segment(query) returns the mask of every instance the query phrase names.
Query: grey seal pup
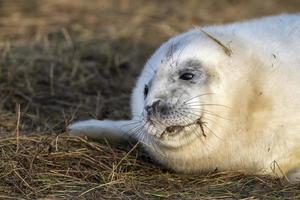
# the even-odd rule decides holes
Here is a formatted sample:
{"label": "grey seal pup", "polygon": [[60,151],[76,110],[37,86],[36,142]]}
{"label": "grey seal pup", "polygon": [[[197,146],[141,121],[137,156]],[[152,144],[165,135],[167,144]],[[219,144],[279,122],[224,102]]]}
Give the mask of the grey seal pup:
{"label": "grey seal pup", "polygon": [[261,174],[284,177],[294,182],[299,181],[300,177],[300,13],[278,15],[229,24],[203,27],[196,27],[165,42],[151,57],[146,63],[133,91],[131,101],[132,119],[116,121],[110,120],[91,120],[74,123],[68,127],[70,134],[109,139],[116,138],[126,139],[131,138],[140,141],[153,158],[167,167],[180,172],[189,173],[213,171],[241,170],[246,173]]}

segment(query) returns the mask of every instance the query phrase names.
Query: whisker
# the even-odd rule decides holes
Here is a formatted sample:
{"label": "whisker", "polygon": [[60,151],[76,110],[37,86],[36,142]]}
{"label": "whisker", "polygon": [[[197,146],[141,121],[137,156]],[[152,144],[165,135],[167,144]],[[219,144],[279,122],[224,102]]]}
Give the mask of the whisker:
{"label": "whisker", "polygon": [[133,116],[140,117],[144,117],[144,112],[140,113],[136,112],[132,112],[131,115]]}
{"label": "whisker", "polygon": [[[199,111],[202,113],[213,116],[217,117],[222,119],[231,121],[231,120],[220,115],[213,112],[207,110],[201,109],[198,110],[198,109],[189,108],[188,110]],[[196,114],[192,112],[188,112],[189,114],[193,114],[196,115]],[[183,110],[186,112],[188,111]]]}
{"label": "whisker", "polygon": [[211,130],[206,124],[206,122],[203,122],[203,126],[204,126],[214,135],[219,139],[222,140],[224,139],[220,137]]}
{"label": "whisker", "polygon": [[179,103],[181,98],[182,98],[183,94],[183,92],[177,100],[175,104],[175,106],[179,104],[177,103]]}
{"label": "whisker", "polygon": [[135,126],[127,131],[128,134],[133,134],[134,136],[139,129],[143,129],[143,127],[144,127],[146,123],[145,123],[141,125],[140,124],[136,126]]}
{"label": "whisker", "polygon": [[211,104],[203,103],[193,104],[193,102],[191,103],[185,104],[183,105],[194,106],[217,106],[224,107],[230,109],[232,109],[230,107],[225,105],[219,104]]}
{"label": "whisker", "polygon": [[185,101],[183,104],[184,105],[188,102],[196,98],[207,95],[214,94],[216,93],[203,93],[205,94],[201,94],[193,97]]}
{"label": "whisker", "polygon": [[140,141],[143,141],[147,134],[147,133],[144,132],[145,128],[145,125],[143,125],[143,126],[136,130],[135,129],[135,133],[134,134],[138,137]]}
{"label": "whisker", "polygon": [[131,135],[135,135],[136,131],[140,129],[142,127],[138,125],[139,126],[136,126],[126,132],[127,134]]}
{"label": "whisker", "polygon": [[132,121],[129,123],[123,125],[120,127],[124,127],[129,126],[134,124],[138,124],[142,122],[141,120],[139,121]]}
{"label": "whisker", "polygon": [[134,133],[139,139],[139,140],[143,141],[143,140],[145,136],[145,134],[143,134],[144,127],[141,127],[137,129],[137,131],[136,129]]}

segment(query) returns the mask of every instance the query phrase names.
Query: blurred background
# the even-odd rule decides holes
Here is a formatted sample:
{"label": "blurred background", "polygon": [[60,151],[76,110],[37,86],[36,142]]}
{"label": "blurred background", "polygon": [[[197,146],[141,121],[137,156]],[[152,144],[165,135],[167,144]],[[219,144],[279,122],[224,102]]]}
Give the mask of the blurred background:
{"label": "blurred background", "polygon": [[[194,0],[184,1],[180,0],[168,1],[155,0],[151,1],[137,0],[72,0],[0,0],[0,110],[4,119],[0,121],[10,120],[10,114],[14,115],[16,105],[20,104],[22,115],[22,130],[52,132],[63,131],[68,121],[80,118],[120,118],[129,117],[129,95],[136,79],[146,60],[157,47],[168,38],[197,25],[219,24],[263,16],[287,12],[296,12],[300,10],[300,1],[290,0],[253,0],[249,1],[227,0]],[[10,123],[4,123],[2,129],[5,130]]]}
{"label": "blurred background", "polygon": [[[252,199],[300,199],[299,185],[289,185],[284,188],[281,182],[253,176],[249,177],[234,173],[224,173],[193,176],[169,173],[154,165],[138,151],[128,151],[132,147],[114,148],[102,143],[91,143],[82,139],[69,138],[64,134],[66,125],[74,120],[90,118],[128,118],[130,94],[136,79],[148,57],[165,40],[196,25],[220,24],[281,13],[300,12],[300,0],[174,0],[170,1],[152,0],[0,0],[0,199],[35,199],[45,197],[49,199],[93,199],[97,198],[136,199],[160,198],[175,199],[197,199],[201,198],[212,199]],[[27,137],[16,140],[16,134]]]}

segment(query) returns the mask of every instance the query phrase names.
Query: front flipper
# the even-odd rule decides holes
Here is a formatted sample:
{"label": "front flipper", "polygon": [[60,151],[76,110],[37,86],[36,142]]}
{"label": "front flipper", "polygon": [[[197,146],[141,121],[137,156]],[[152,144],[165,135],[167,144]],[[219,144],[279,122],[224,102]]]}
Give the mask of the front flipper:
{"label": "front flipper", "polygon": [[84,121],[80,121],[72,124],[68,126],[67,130],[71,135],[86,136],[91,138],[102,139],[106,139],[109,141],[124,140],[135,139],[133,134],[132,136],[131,131],[131,129],[133,129],[134,124],[132,121],[128,120],[113,121],[113,120],[88,120]]}

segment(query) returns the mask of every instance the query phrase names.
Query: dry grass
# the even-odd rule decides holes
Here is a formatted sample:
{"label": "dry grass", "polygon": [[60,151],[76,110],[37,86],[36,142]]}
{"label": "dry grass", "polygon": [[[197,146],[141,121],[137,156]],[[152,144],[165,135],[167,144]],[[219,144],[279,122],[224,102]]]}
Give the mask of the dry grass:
{"label": "dry grass", "polygon": [[31,199],[44,197],[51,198],[67,198],[76,197],[86,199],[93,199],[97,197],[122,199],[147,198],[191,199],[200,198],[206,199],[257,198],[299,198],[299,186],[295,185],[284,186],[280,181],[272,180],[263,177],[245,176],[237,172],[227,173],[217,173],[202,175],[182,175],[168,172],[149,162],[148,158],[139,150],[133,147],[133,150],[113,147],[79,138],[74,138],[63,135],[33,135],[29,137],[19,137],[19,147],[17,151],[17,141],[15,137],[8,136],[1,138],[1,168],[0,197],[9,197]]}
{"label": "dry grass", "polygon": [[66,126],[70,121],[80,118],[128,118],[130,92],[146,58],[165,39],[194,25],[203,25],[213,23],[221,23],[281,12],[300,11],[300,3],[292,0],[240,1],[231,0],[223,1],[212,0],[192,1],[177,1],[158,3],[161,1],[137,1],[47,0],[28,0],[24,1],[10,0],[0,0],[0,156],[0,199],[97,199],[101,198],[130,199],[157,199],[161,198],[174,199],[253,199],[257,198],[272,199],[300,199],[300,185],[292,185],[280,180],[275,180],[265,177],[247,176],[237,172],[219,173],[196,175],[184,175],[171,172],[152,162],[142,150],[133,144],[121,144],[111,146],[104,141],[95,142],[84,139],[68,137],[64,132]]}

